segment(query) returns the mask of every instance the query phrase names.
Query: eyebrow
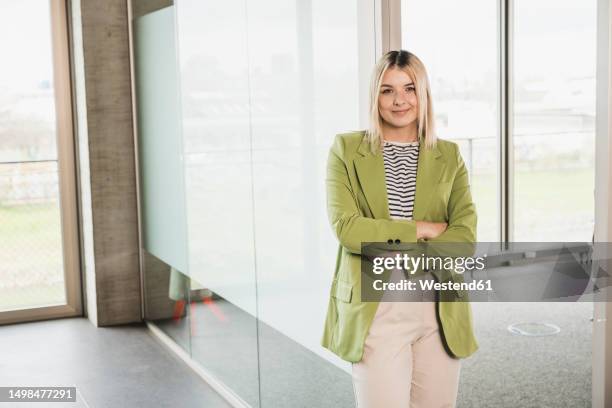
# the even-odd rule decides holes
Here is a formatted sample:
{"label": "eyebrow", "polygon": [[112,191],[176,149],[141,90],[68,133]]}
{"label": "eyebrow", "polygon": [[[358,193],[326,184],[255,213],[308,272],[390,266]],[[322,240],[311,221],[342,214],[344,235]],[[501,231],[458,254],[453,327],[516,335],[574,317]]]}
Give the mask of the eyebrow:
{"label": "eyebrow", "polygon": [[[387,87],[392,88],[392,85],[386,84],[381,84],[381,88],[383,87]],[[414,85],[413,81],[408,83],[404,84],[404,86]]]}

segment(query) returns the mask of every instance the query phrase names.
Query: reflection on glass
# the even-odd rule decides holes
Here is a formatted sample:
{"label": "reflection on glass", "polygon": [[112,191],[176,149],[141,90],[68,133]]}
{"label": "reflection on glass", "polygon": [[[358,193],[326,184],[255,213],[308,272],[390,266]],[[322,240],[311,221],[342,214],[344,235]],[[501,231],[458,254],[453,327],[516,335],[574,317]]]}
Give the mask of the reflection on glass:
{"label": "reflection on glass", "polygon": [[190,328],[192,355],[205,369],[209,373],[216,378],[251,406],[255,407],[260,406],[259,389],[257,342],[256,318],[206,286],[192,279],[190,285]]}
{"label": "reflection on glass", "polygon": [[56,125],[53,81],[53,70],[49,3],[32,0],[15,2],[1,2],[0,7],[0,53],[2,60],[0,67],[0,311],[66,304],[64,281],[61,226],[56,145]]}
{"label": "reflection on glass", "polygon": [[184,166],[188,240],[188,274],[194,283],[201,285],[213,295],[194,299],[192,338],[191,345],[192,357],[221,382],[227,385],[251,406],[259,406],[259,385],[257,344],[255,259],[254,250],[251,139],[249,123],[251,110],[258,109],[250,106],[247,38],[246,5],[244,0],[215,1],[181,0],[176,4],[176,14],[182,136],[182,153]]}
{"label": "reflection on glass", "polygon": [[265,0],[247,4],[251,101],[251,128],[253,151],[253,177],[260,374],[262,406],[300,406],[333,407],[354,406],[349,365],[321,347],[320,342],[338,244],[330,229],[325,206],[325,167],[330,146],[336,133],[359,129],[360,90],[369,84],[360,82],[362,69],[371,70],[374,59],[364,68],[362,61],[374,52],[358,40],[374,34],[359,18],[359,3],[351,0],[327,2],[320,0],[301,1]]}
{"label": "reflection on glass", "polygon": [[190,282],[188,274],[185,199],[183,177],[182,148],[180,128],[179,101],[175,40],[174,8],[164,8],[147,14],[143,2],[133,4],[138,12],[143,15],[134,20],[134,34],[136,89],[138,112],[138,136],[142,233],[142,253],[145,288],[145,318],[156,323],[161,330],[187,351],[191,351],[190,342]]}
{"label": "reflection on glass", "polygon": [[190,294],[190,281],[189,277],[143,249],[143,265],[145,289],[145,319],[153,322],[167,335],[171,338],[186,351],[190,353],[191,331],[190,325],[192,320],[193,310]]}
{"label": "reflection on glass", "polygon": [[498,23],[496,2],[488,0],[471,0],[460,2],[445,0],[422,1],[418,0],[404,0],[402,4],[402,47],[416,54],[423,62],[427,68],[431,84],[438,137],[458,142],[469,172],[473,197],[478,213],[478,241],[498,241],[500,236],[499,211],[499,140],[498,47],[497,43]]}
{"label": "reflection on glass", "polygon": [[514,168],[514,241],[592,241],[594,221],[594,165],[595,113],[596,23],[596,1],[516,0],[514,4],[514,44],[513,89],[514,97],[513,140]]}

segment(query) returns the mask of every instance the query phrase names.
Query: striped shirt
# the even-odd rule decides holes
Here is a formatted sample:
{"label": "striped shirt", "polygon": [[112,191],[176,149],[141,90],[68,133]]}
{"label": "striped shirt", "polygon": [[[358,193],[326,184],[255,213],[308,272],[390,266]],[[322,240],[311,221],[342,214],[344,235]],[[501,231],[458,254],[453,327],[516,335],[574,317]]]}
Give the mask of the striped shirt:
{"label": "striped shirt", "polygon": [[419,141],[408,143],[384,141],[383,149],[383,153],[385,172],[385,178],[389,208],[389,212],[392,219],[412,219],[416,187],[416,180],[419,150]]}

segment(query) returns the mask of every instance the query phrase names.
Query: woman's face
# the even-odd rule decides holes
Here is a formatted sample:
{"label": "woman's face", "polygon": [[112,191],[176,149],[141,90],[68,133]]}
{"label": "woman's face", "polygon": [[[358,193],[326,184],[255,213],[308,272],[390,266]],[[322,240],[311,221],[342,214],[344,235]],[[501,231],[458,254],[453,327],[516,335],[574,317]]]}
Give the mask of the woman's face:
{"label": "woman's face", "polygon": [[404,128],[416,125],[418,105],[415,88],[412,78],[405,72],[394,67],[387,70],[383,76],[378,100],[379,106],[379,112],[384,121],[389,126],[396,128]]}

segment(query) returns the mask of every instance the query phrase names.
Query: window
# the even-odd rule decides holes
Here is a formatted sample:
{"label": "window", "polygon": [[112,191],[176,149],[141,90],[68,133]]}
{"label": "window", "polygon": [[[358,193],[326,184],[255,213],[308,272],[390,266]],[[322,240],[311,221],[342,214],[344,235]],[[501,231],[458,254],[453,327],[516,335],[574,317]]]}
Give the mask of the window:
{"label": "window", "polygon": [[78,281],[78,245],[76,238],[74,180],[68,70],[65,2],[56,0],[48,2],[27,1],[3,2],[0,6],[0,52],[4,59],[0,67],[0,323],[46,317],[80,314]]}
{"label": "window", "polygon": [[512,141],[514,185],[512,227],[515,241],[575,241],[590,242],[593,234],[594,218],[595,77],[596,59],[596,1],[515,0],[514,5],[512,48],[512,95]]}
{"label": "window", "polygon": [[[496,3],[489,0],[471,0],[464,2],[441,0],[424,1],[408,0],[402,3],[402,47],[418,56],[424,63],[429,75],[433,97],[433,103],[439,137],[457,142],[469,171],[473,197],[478,211],[478,241],[499,241],[500,231],[499,164],[499,81],[497,33],[499,29]],[[478,10],[478,19],[470,19],[470,14]]]}

